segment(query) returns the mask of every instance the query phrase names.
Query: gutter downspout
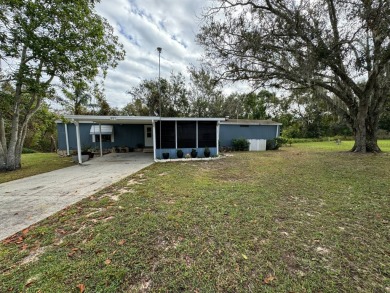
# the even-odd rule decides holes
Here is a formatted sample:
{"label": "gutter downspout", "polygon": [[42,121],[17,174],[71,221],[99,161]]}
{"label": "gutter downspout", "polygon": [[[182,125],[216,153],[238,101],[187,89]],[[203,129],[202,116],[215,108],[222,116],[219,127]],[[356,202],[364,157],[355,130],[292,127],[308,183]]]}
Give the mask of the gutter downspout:
{"label": "gutter downspout", "polygon": [[67,123],[64,123],[65,130],[66,146],[67,156],[71,155],[70,154],[69,140],[68,133]]}
{"label": "gutter downspout", "polygon": [[77,148],[78,158],[79,164],[82,164],[81,146],[80,139],[80,131],[79,122],[75,121],[74,122],[74,123],[76,127],[76,134],[77,144]]}

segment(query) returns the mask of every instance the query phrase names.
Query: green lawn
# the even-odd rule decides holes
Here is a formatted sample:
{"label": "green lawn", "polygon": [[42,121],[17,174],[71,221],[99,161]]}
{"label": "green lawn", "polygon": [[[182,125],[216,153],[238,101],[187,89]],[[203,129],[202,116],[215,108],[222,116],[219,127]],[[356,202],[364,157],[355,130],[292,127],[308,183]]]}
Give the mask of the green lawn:
{"label": "green lawn", "polygon": [[22,168],[18,170],[10,172],[0,172],[0,183],[2,183],[35,175],[55,170],[74,165],[73,161],[68,157],[60,157],[56,154],[52,153],[33,153],[29,154],[22,154]]}
{"label": "green lawn", "polygon": [[[0,244],[0,292],[80,292],[83,288],[87,292],[388,292],[390,287],[390,174],[389,153],[360,155],[343,152],[348,147],[346,142],[339,146],[328,143],[298,144],[275,151],[255,153],[232,153],[229,157],[212,161],[156,164],[53,216]],[[390,150],[389,145],[383,149]]]}
{"label": "green lawn", "polygon": [[[314,151],[329,151],[333,152],[342,151],[349,151],[353,146],[354,142],[352,141],[342,141],[338,146],[334,141],[331,141],[327,142],[319,142],[301,143],[293,144],[293,146],[301,148],[305,150],[309,150],[310,149]],[[390,152],[390,140],[379,140],[378,144],[382,151],[386,152]]]}

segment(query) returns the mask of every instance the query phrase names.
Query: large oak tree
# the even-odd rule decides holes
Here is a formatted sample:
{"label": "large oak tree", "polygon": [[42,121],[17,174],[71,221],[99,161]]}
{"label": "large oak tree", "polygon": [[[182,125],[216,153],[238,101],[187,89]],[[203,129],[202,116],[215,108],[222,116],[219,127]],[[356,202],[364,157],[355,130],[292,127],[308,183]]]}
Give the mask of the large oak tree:
{"label": "large oak tree", "polygon": [[0,87],[0,170],[14,170],[21,167],[21,153],[27,130],[28,122],[41,105],[44,100],[54,96],[53,79],[65,85],[77,80],[91,81],[99,74],[104,75],[109,67],[115,67],[118,61],[124,58],[124,52],[112,28],[105,19],[96,14],[93,7],[97,1],[87,0],[9,0],[0,2]]}
{"label": "large oak tree", "polygon": [[355,143],[352,150],[356,152],[380,152],[377,142],[377,131],[379,119],[390,92],[390,1],[382,0],[244,0],[217,0],[212,8],[207,11],[198,39],[205,49],[207,58],[213,67],[219,69],[222,78],[233,80],[249,80],[256,86],[271,86],[275,87],[308,89],[313,91],[313,97],[319,97],[324,100],[340,115],[344,117],[352,129],[355,137]]}

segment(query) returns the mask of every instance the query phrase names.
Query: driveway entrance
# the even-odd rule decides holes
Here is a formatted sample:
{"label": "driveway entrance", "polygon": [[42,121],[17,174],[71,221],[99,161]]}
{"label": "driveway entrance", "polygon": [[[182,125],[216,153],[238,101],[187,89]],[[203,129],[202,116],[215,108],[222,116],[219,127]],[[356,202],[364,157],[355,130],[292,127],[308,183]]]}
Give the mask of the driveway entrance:
{"label": "driveway entrance", "polygon": [[70,205],[75,203],[120,180],[154,163],[152,154],[134,152],[132,153],[113,153],[87,161],[83,164],[25,178],[1,184],[0,185],[0,240],[12,235],[17,232],[61,210]]}

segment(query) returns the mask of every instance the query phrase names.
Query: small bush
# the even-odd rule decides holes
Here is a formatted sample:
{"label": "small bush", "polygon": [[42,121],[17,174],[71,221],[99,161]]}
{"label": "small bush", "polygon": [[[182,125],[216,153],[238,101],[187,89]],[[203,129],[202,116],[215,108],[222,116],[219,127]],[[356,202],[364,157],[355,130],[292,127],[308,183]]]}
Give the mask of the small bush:
{"label": "small bush", "polygon": [[275,138],[276,142],[279,146],[286,145],[288,142],[288,138],[282,137],[279,137]]}
{"label": "small bush", "polygon": [[272,139],[270,139],[266,141],[266,150],[275,150],[279,149],[280,145],[278,143],[276,138]]}
{"label": "small bush", "polygon": [[290,144],[291,146],[291,139],[283,137],[276,137],[276,138],[269,140],[266,141],[266,150],[276,150],[283,145]]}
{"label": "small bush", "polygon": [[249,149],[250,142],[247,139],[243,138],[239,138],[237,139],[233,139],[232,142],[233,150],[236,151],[248,151]]}
{"label": "small bush", "polygon": [[34,150],[29,148],[23,148],[22,151],[23,154],[27,154],[36,153],[38,152]]}

